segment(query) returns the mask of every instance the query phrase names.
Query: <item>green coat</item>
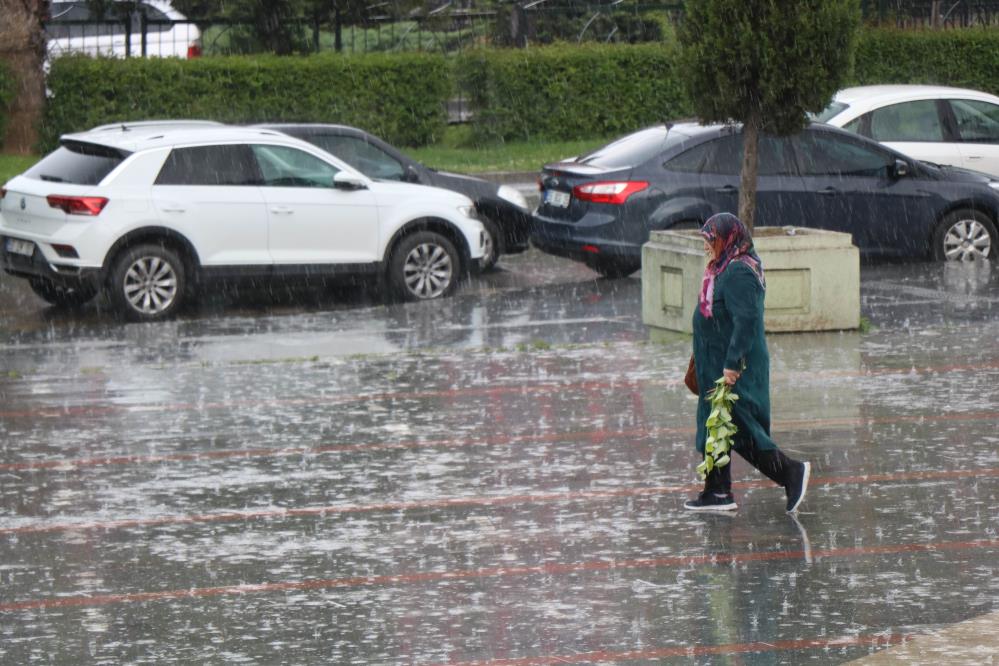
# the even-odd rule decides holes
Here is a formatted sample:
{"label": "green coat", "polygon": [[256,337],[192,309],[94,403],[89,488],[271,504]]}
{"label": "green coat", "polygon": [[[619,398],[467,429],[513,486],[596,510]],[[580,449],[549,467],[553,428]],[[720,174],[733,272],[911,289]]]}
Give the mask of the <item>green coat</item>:
{"label": "green coat", "polygon": [[693,319],[693,350],[698,386],[700,391],[697,413],[696,448],[703,454],[706,437],[706,420],[711,410],[706,395],[725,368],[743,371],[733,390],[740,398],[734,405],[733,420],[740,431],[735,436],[735,449],[739,449],[747,444],[746,437],[752,438],[756,449],[771,450],[777,448],[770,436],[769,360],[763,322],[764,289],[751,269],[741,261],[732,261],[715,280],[712,318],[705,318],[696,307]]}

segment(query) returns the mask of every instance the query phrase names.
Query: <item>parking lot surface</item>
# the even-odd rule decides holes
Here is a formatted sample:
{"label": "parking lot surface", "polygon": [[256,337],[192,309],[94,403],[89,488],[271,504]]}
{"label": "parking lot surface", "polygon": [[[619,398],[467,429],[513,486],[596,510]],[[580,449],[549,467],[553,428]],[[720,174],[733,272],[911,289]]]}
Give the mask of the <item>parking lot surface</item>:
{"label": "parking lot surface", "polygon": [[791,455],[814,463],[811,488],[797,518],[785,514],[783,492],[735,459],[735,515],[691,515],[681,504],[697,490],[693,439],[695,399],[681,384],[691,345],[683,336],[654,344],[641,320],[640,279],[598,280],[587,268],[532,253],[502,259],[502,270],[476,279],[448,301],[387,306],[346,289],[322,294],[271,289],[210,300],[174,321],[156,325],[123,325],[98,304],[77,312],[53,312],[12,279],[0,282],[0,662],[14,664],[554,664],[559,663],[836,664],[862,658],[902,663],[991,663],[999,598],[999,464],[997,419],[999,274],[990,263],[877,265],[862,267],[863,331],[769,336],[775,438]]}

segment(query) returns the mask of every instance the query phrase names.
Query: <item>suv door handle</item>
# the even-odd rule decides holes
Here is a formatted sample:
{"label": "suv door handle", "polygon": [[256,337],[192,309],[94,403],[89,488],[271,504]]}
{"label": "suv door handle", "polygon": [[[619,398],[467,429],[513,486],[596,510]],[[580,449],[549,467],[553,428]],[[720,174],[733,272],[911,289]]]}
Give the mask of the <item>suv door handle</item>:
{"label": "suv door handle", "polygon": [[186,208],[179,204],[172,203],[161,206],[161,210],[164,212],[177,213],[181,213],[186,212]]}
{"label": "suv door handle", "polygon": [[729,194],[737,192],[737,188],[731,185],[727,185],[715,189],[716,192],[721,193]]}
{"label": "suv door handle", "polygon": [[271,208],[271,212],[275,214],[282,215],[288,215],[292,214],[295,210],[291,207],[285,206],[275,206]]}
{"label": "suv door handle", "polygon": [[839,194],[839,190],[835,188],[830,186],[818,191],[818,194],[824,196],[831,196]]}

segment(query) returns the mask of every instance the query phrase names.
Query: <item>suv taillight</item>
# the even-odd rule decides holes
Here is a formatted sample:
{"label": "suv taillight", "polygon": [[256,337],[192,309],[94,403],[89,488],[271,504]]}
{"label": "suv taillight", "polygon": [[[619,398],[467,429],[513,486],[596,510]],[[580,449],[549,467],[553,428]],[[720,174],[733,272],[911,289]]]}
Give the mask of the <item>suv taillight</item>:
{"label": "suv taillight", "polygon": [[51,207],[61,209],[67,214],[80,215],[95,216],[99,215],[108,202],[107,198],[101,197],[49,195],[47,201]]}
{"label": "suv taillight", "polygon": [[201,57],[202,53],[201,47],[199,43],[195,42],[189,45],[187,49],[187,58],[190,59],[197,58]]}
{"label": "suv taillight", "polygon": [[633,194],[649,187],[648,181],[599,181],[573,187],[573,194],[577,199],[596,203],[617,204],[623,204]]}

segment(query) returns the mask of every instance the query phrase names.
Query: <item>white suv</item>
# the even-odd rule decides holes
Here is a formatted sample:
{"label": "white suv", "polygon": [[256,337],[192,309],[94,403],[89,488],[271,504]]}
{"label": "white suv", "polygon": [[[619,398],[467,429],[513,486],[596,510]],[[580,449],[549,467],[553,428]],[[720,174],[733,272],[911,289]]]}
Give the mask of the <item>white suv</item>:
{"label": "white suv", "polygon": [[383,277],[396,296],[412,301],[447,296],[483,255],[483,229],[470,199],[450,190],[370,179],[334,157],[305,142],[272,131],[229,127],[175,128],[124,128],[63,136],[60,147],[0,190],[0,266],[9,274],[27,279],[35,292],[53,305],[81,305],[105,288],[112,303],[130,320],[156,320],[172,315],[202,279],[266,276],[368,274]]}

